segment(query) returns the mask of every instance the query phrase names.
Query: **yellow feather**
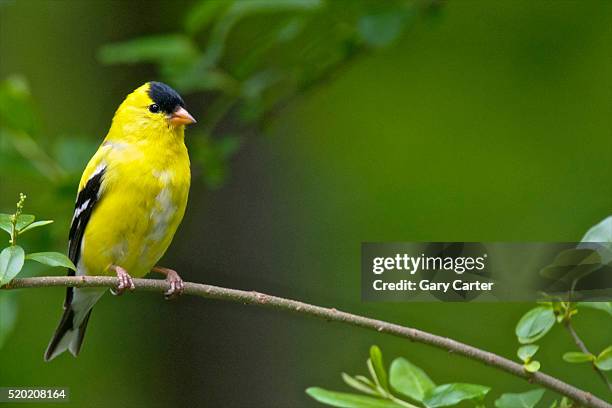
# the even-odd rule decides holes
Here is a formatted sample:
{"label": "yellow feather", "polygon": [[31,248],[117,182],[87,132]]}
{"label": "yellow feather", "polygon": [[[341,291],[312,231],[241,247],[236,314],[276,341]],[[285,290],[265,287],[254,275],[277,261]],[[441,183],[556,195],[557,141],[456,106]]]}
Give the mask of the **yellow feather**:
{"label": "yellow feather", "polygon": [[118,265],[124,268],[134,277],[141,277],[148,273],[168,248],[185,212],[190,182],[190,164],[187,149],[184,143],[184,126],[172,127],[163,115],[152,113],[146,108],[153,103],[148,94],[149,85],[145,84],[128,96],[115,113],[110,131],[102,144],[85,169],[79,188],[83,189],[89,179],[102,166],[106,166],[100,192],[101,199],[97,204],[86,228],[81,248],[81,258],[79,262],[79,274],[96,275],[115,274],[108,269],[110,265]]}
{"label": "yellow feather", "polygon": [[[187,149],[184,143],[184,125],[196,121],[183,107],[184,103],[178,94],[168,86],[160,83],[147,83],[128,95],[115,113],[111,127],[104,141],[86,167],[80,183],[70,236],[70,255],[77,263],[77,275],[108,275],[117,273],[111,265],[120,267],[134,277],[142,277],[152,269],[168,248],[184,215],[190,183],[190,164]],[[98,288],[67,289],[63,316],[45,352],[45,360],[51,360],[67,350],[76,356],[80,351],[91,309],[106,290]]]}

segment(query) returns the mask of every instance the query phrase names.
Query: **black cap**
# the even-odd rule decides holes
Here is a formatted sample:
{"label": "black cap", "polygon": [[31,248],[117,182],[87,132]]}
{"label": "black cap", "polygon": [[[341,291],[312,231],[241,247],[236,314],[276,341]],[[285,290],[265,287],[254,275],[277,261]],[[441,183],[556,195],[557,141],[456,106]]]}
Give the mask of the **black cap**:
{"label": "black cap", "polygon": [[148,93],[149,97],[161,108],[161,110],[169,114],[173,113],[179,106],[184,108],[185,104],[180,95],[173,89],[169,86],[160,82],[152,81],[149,82],[150,86]]}

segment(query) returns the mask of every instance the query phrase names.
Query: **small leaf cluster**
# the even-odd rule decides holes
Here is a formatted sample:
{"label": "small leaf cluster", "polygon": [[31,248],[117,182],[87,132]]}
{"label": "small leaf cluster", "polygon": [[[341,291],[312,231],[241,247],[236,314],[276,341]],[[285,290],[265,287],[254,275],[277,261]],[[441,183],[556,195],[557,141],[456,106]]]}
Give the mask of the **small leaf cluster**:
{"label": "small leaf cluster", "polygon": [[[534,343],[547,335],[556,324],[563,326],[571,332],[573,331],[572,321],[581,309],[589,308],[606,312],[608,318],[612,316],[612,302],[574,302],[566,300],[541,302],[522,316],[516,325],[515,332],[518,342],[523,345],[518,349],[517,356],[522,362],[526,371],[533,373],[540,369],[541,363],[532,359],[540,347]],[[544,269],[543,273],[548,276],[554,275],[558,278],[559,266],[573,266],[565,270],[563,278],[572,282],[572,289],[577,282],[595,270],[599,266],[612,260],[612,216],[604,220],[590,229],[583,238],[578,248],[565,251],[558,255],[552,265]],[[591,363],[597,371],[612,371],[612,344],[596,355],[584,350],[565,352],[562,357],[564,361],[571,363]],[[588,247],[588,243],[597,243],[597,251]],[[567,299],[571,299],[571,291]]]}
{"label": "small leaf cluster", "polygon": [[[23,270],[26,261],[32,261],[49,266],[76,269],[72,262],[64,254],[56,252],[44,252],[26,253],[22,246],[18,245],[19,239],[26,233],[51,224],[52,220],[41,220],[37,221],[34,215],[23,213],[24,204],[27,196],[21,193],[16,206],[16,211],[11,214],[0,213],[0,229],[9,235],[8,246],[0,251],[0,286],[8,284]],[[18,308],[16,299],[18,294],[9,291],[0,291],[0,348],[2,347],[15,325],[17,318]]]}
{"label": "small leaf cluster", "polygon": [[551,406],[549,407],[552,408],[580,408],[581,406],[573,401],[567,398],[568,397],[564,397],[560,399],[562,400],[555,400]]}
{"label": "small leaf cluster", "polygon": [[[428,375],[425,371],[405,358],[401,357],[392,360],[388,374],[383,361],[381,350],[376,346],[371,346],[370,355],[366,363],[368,369],[369,377],[361,375],[352,376],[342,372],[342,378],[347,385],[361,394],[333,391],[318,387],[311,387],[306,390],[307,394],[319,402],[330,406],[348,408],[416,408],[423,407],[427,408],[450,407],[462,404],[469,404],[475,407],[484,407],[484,400],[491,388],[483,385],[462,383],[452,383],[437,385]],[[495,406],[499,408],[535,408],[545,392],[542,388],[523,393],[517,394],[510,393],[501,395],[495,402]]]}
{"label": "small leaf cluster", "polygon": [[563,360],[570,363],[579,363],[590,362],[596,367],[600,370],[605,371],[612,371],[612,345],[606,348],[597,355],[597,356],[589,353],[581,352],[567,352],[563,354]]}
{"label": "small leaf cluster", "polygon": [[44,252],[30,253],[26,254],[23,248],[17,244],[18,237],[31,230],[51,224],[54,221],[48,220],[37,221],[34,215],[22,213],[26,196],[20,193],[20,198],[16,205],[16,211],[12,214],[0,214],[0,228],[8,234],[10,238],[8,242],[9,246],[5,247],[0,253],[0,286],[8,283],[20,273],[26,260],[30,260],[53,267],[65,267],[76,270],[76,268],[69,258],[63,254],[56,252]]}
{"label": "small leaf cluster", "polygon": [[[519,343],[524,344],[517,350],[517,355],[523,363],[525,370],[532,373],[538,371],[541,365],[539,361],[533,360],[533,356],[539,350],[539,345],[531,344],[543,338],[556,324],[568,324],[571,318],[578,313],[579,308],[590,308],[603,311],[612,317],[612,302],[544,302],[539,306],[533,308],[523,315],[517,324],[515,331]],[[612,371],[612,346],[608,346],[596,356],[592,354],[581,351],[566,352],[562,357],[566,362],[575,363],[591,362],[598,369],[604,371]]]}
{"label": "small leaf cluster", "polygon": [[522,362],[523,362],[523,366],[525,370],[531,373],[537,372],[540,368],[540,362],[536,360],[533,360],[533,357],[539,349],[538,345],[531,344],[520,347],[517,351],[517,355]]}

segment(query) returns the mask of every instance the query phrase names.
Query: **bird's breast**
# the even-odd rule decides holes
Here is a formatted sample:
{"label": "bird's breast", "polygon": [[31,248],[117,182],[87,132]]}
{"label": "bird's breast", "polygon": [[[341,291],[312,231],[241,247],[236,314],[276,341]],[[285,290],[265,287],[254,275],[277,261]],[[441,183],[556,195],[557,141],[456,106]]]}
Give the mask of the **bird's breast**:
{"label": "bird's breast", "polygon": [[166,251],[184,215],[190,186],[190,167],[186,149],[173,152],[169,149],[147,150],[128,148],[112,150],[117,159],[109,160],[112,164],[106,172],[105,185],[105,194],[93,217],[107,219],[107,224],[97,228],[89,241],[98,243],[95,247],[89,246],[94,251],[99,250],[107,255],[111,262],[125,267],[136,277],[145,275]]}
{"label": "bird's breast", "polygon": [[158,189],[151,206],[149,229],[146,240],[155,242],[163,239],[168,229],[179,215],[182,217],[182,212],[186,201],[184,189],[173,170],[153,170],[153,176],[158,182]]}

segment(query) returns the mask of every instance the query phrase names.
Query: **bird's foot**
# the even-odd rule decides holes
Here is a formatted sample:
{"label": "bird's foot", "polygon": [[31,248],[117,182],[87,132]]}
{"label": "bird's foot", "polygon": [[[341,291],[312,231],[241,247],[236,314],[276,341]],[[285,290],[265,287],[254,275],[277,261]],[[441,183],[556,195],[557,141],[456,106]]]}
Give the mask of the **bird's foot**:
{"label": "bird's foot", "polygon": [[153,272],[163,273],[166,277],[166,281],[170,286],[168,290],[164,294],[165,299],[168,300],[174,299],[181,295],[184,290],[184,283],[182,279],[175,270],[157,266],[153,268]]}
{"label": "bird's foot", "polygon": [[115,290],[111,289],[111,294],[118,296],[122,295],[126,290],[134,291],[135,286],[132,278],[125,269],[119,266],[113,265],[112,264],[111,269],[115,271],[118,279],[118,284]]}

